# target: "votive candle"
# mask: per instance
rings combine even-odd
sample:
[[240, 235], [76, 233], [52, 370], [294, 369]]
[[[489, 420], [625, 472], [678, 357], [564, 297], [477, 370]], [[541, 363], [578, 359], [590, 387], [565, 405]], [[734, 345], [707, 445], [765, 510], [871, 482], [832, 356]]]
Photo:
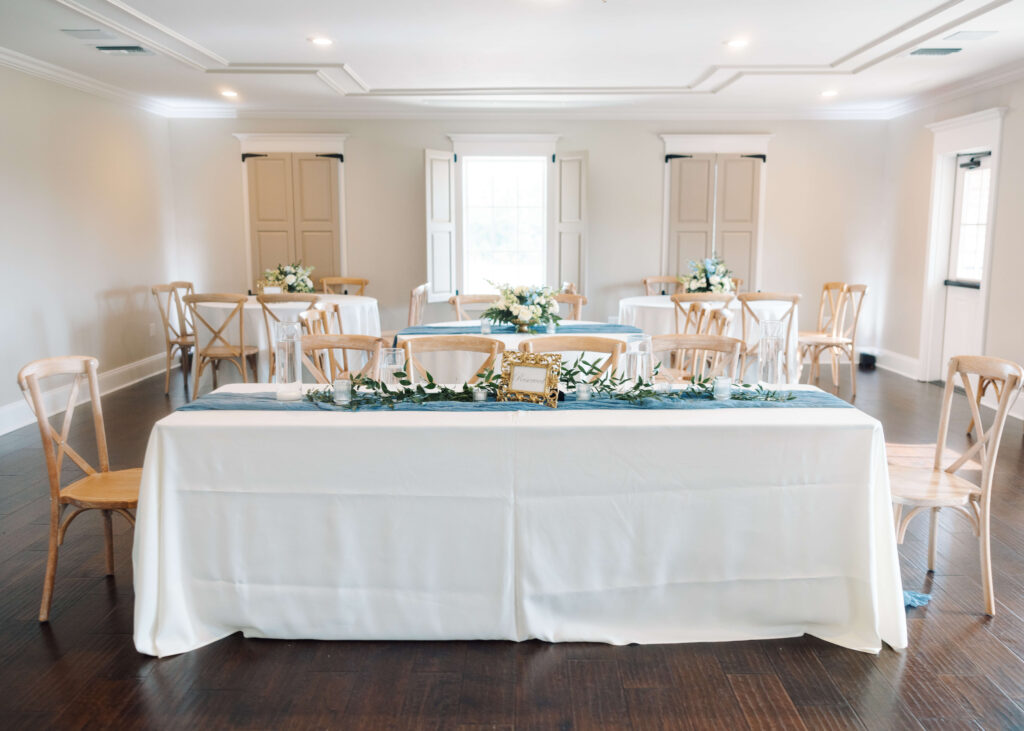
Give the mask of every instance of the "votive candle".
[[592, 385], [588, 383], [577, 383], [575, 388], [576, 398], [577, 401], [587, 401], [591, 400], [593, 393]]
[[472, 392], [473, 402], [483, 402], [487, 400], [487, 390], [483, 388], [474, 388]]
[[335, 404], [341, 405], [350, 403], [352, 394], [352, 382], [348, 379], [335, 379], [333, 382], [334, 393], [333, 398]]
[[727, 400], [731, 398], [731, 390], [732, 382], [730, 377], [726, 376], [718, 376], [714, 378], [713, 389], [713, 396], [715, 400]]

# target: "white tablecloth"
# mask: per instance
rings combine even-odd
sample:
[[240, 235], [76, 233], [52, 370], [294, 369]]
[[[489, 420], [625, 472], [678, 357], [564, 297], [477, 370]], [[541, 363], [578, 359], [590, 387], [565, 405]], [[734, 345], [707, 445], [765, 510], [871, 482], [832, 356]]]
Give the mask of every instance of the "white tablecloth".
[[[619, 318], [620, 324], [638, 327], [648, 334], [653, 335], [676, 333], [675, 309], [669, 295], [624, 297], [619, 304]], [[800, 379], [800, 371], [797, 354], [798, 340], [798, 308], [795, 308], [790, 323], [790, 340], [786, 358], [787, 368], [787, 383], [796, 384]], [[780, 319], [789, 308], [790, 302], [751, 302], [752, 309], [763, 319]], [[725, 335], [743, 339], [740, 301], [734, 299], [728, 307], [729, 323]], [[748, 359], [746, 379], [756, 379], [756, 357]], [[759, 336], [756, 323], [747, 337], [748, 344], [754, 345]]]
[[[340, 304], [343, 331], [347, 334], [355, 334], [380, 336], [381, 330], [377, 300], [371, 297], [350, 295], [334, 295], [317, 293], [321, 301]], [[265, 382], [269, 380], [269, 345], [261, 306], [255, 296], [250, 296], [243, 308], [245, 339], [247, 345], [255, 345], [259, 348], [258, 365], [259, 380]], [[198, 311], [213, 327], [220, 327], [234, 306], [230, 303], [210, 303], [199, 306]], [[276, 303], [271, 308], [282, 319], [298, 320], [298, 313], [310, 307], [307, 303]], [[236, 320], [223, 333], [230, 343], [236, 342], [238, 334]], [[199, 327], [200, 337], [210, 335], [205, 328]], [[286, 313], [291, 313], [290, 319]]]
[[[907, 639], [881, 424], [855, 409], [777, 409], [685, 411], [403, 412], [177, 412], [156, 423], [147, 449], [134, 537], [135, 645], [142, 653], [164, 656], [192, 650], [240, 630], [248, 637], [332, 639], [483, 639], [665, 643], [789, 637], [807, 633], [856, 650], [878, 652], [883, 641], [899, 650]], [[226, 387], [234, 391], [267, 389], [252, 383]]]
[[[461, 352], [446, 352], [424, 353], [416, 356], [417, 360], [427, 369], [437, 382], [459, 384], [464, 383], [474, 375], [486, 356], [482, 354]], [[479, 336], [501, 340], [505, 345], [506, 350], [518, 350], [520, 343], [525, 340], [550, 336], [542, 332], [525, 334], [515, 333], [493, 333]], [[567, 352], [563, 354], [563, 365], [571, 364], [580, 354], [588, 361], [602, 363], [608, 356], [604, 353], [589, 353]], [[428, 326], [456, 326], [479, 327], [479, 319], [469, 321], [432, 323]], [[628, 333], [612, 333], [594, 332], [593, 336], [611, 338], [625, 341], [628, 337]], [[577, 325], [582, 324], [607, 325], [603, 323], [590, 321], [561, 320], [564, 325]], [[423, 337], [423, 335], [399, 336], [399, 346], [403, 340]], [[569, 337], [586, 335], [583, 333], [574, 333]], [[500, 361], [496, 365], [496, 370], [500, 369]]]

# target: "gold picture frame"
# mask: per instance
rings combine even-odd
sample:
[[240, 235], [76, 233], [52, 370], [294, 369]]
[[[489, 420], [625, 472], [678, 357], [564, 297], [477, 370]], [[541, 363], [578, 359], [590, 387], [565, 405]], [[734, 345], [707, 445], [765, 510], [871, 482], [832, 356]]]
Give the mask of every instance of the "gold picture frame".
[[556, 409], [558, 400], [561, 355], [556, 353], [527, 353], [515, 351], [506, 351], [503, 355], [500, 381], [496, 397], [497, 401], [519, 401], [542, 404]]

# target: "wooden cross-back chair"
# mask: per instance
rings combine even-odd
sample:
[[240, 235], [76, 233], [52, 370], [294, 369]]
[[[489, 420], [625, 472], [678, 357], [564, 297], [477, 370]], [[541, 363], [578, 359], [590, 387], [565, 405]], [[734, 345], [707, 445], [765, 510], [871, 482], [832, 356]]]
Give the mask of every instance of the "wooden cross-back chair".
[[405, 352], [405, 359], [409, 366], [409, 379], [415, 382], [418, 376], [425, 378], [428, 370], [422, 364], [417, 356], [423, 353], [440, 352], [464, 352], [485, 354], [485, 359], [478, 365], [464, 382], [472, 384], [479, 380], [479, 374], [495, 368], [497, 357], [505, 351], [505, 344], [497, 339], [471, 335], [436, 335], [403, 339], [399, 344]]
[[[112, 575], [114, 571], [112, 515], [118, 513], [134, 526], [134, 516], [130, 511], [137, 507], [142, 469], [111, 470], [110, 466], [97, 376], [98, 362], [96, 358], [85, 356], [66, 356], [33, 361], [22, 368], [17, 376], [18, 384], [36, 417], [42, 441], [50, 489], [50, 509], [48, 555], [39, 618], [41, 622], [48, 621], [56, 573], [59, 548], [72, 521], [84, 511], [94, 509], [102, 511], [104, 531], [106, 575]], [[87, 380], [95, 435], [99, 468], [95, 468], [67, 443], [83, 377]], [[73, 377], [62, 424], [59, 433], [52, 425], [47, 415], [41, 384], [46, 378], [69, 375]], [[63, 460], [67, 455], [86, 475], [61, 488]]]
[[[270, 354], [269, 361], [270, 366], [269, 371], [270, 382], [273, 382], [276, 371], [276, 340], [274, 330], [274, 325], [283, 320], [274, 309], [274, 305], [285, 303], [304, 303], [308, 305], [307, 310], [313, 308], [320, 299], [319, 295], [302, 293], [261, 294], [257, 295], [257, 300], [261, 306], [266, 333], [266, 340]], [[299, 312], [292, 313], [298, 318]]]
[[[940, 509], [949, 508], [966, 517], [979, 540], [983, 596], [986, 615], [995, 615], [995, 602], [992, 576], [990, 534], [991, 495], [998, 451], [1008, 412], [1019, 392], [1024, 375], [1024, 368], [1011, 361], [986, 356], [958, 356], [950, 359], [943, 397], [939, 428], [931, 466], [923, 465], [913, 450], [901, 445], [888, 445], [890, 481], [898, 543], [902, 543], [909, 523], [919, 513], [930, 512], [928, 570], [933, 571], [935, 566], [938, 514]], [[967, 400], [977, 431], [977, 438], [962, 455], [951, 457], [945, 449], [957, 376], [967, 392]], [[986, 431], [970, 382], [971, 377], [988, 379], [999, 384], [999, 397], [994, 416]], [[957, 474], [963, 468], [979, 467], [981, 471], [980, 483], [976, 484]], [[948, 465], [942, 466], [947, 459], [953, 459]]]
[[183, 297], [194, 293], [193, 283], [185, 281], [174, 281], [167, 284], [155, 285], [150, 289], [155, 298], [164, 328], [166, 351], [165, 386], [165, 394], [169, 393], [170, 374], [174, 351], [177, 350], [180, 356], [181, 367], [186, 393], [188, 389], [188, 371], [190, 367], [192, 349], [194, 342], [194, 327], [188, 309], [183, 302]]
[[410, 293], [410, 297], [407, 326], [418, 326], [423, 324], [424, 310], [427, 303], [429, 283], [424, 283], [412, 289]]
[[652, 276], [642, 278], [642, 284], [644, 288], [644, 292], [646, 296], [670, 295], [675, 294], [678, 290], [679, 284], [678, 277], [672, 276]]
[[587, 299], [584, 295], [576, 293], [559, 293], [554, 296], [555, 301], [560, 304], [565, 304], [569, 305], [569, 317], [566, 319], [577, 320], [582, 319], [582, 307], [587, 304]]
[[[813, 354], [815, 342], [822, 338], [839, 337], [843, 321], [846, 303], [846, 282], [833, 281], [824, 283], [820, 296], [815, 331], [799, 331], [798, 336], [798, 353], [802, 366], [804, 358]], [[833, 385], [838, 386], [837, 362], [833, 361]], [[812, 361], [808, 377], [818, 377], [818, 370]]]
[[728, 307], [735, 297], [730, 293], [697, 292], [699, 293], [678, 293], [670, 296], [674, 306], [676, 334], [708, 334], [723, 335], [728, 324], [726, 313]]
[[324, 277], [320, 279], [321, 289], [324, 294], [350, 294], [350, 290], [355, 290], [353, 294], [361, 296], [365, 294], [365, 288], [369, 285], [369, 280], [364, 278], [330, 276], [332, 277]]
[[759, 335], [763, 312], [759, 316], [757, 303], [777, 303], [786, 310], [780, 315], [769, 318], [781, 322], [784, 332], [784, 358], [786, 375], [796, 365], [789, 362], [790, 343], [793, 336], [793, 320], [801, 295], [780, 293], [757, 292], [737, 294], [741, 307], [741, 338], [744, 344], [738, 377], [742, 380], [752, 359], [756, 362], [759, 346]]
[[[229, 294], [190, 294], [183, 299], [190, 309], [195, 327], [194, 337], [197, 367], [193, 390], [193, 398], [197, 397], [201, 377], [206, 365], [213, 364], [213, 387], [217, 388], [217, 371], [222, 361], [228, 361], [238, 370], [244, 382], [248, 382], [246, 363], [252, 368], [255, 381], [257, 377], [257, 365], [258, 347], [245, 344], [244, 321], [243, 308], [248, 299], [245, 295]], [[225, 304], [234, 305], [219, 327], [215, 327], [199, 313], [198, 307], [204, 304]], [[230, 342], [226, 336], [237, 317], [238, 337], [237, 343]], [[200, 333], [205, 328], [211, 335], [205, 346], [199, 346]]]
[[490, 305], [496, 302], [500, 299], [500, 295], [494, 294], [486, 295], [455, 295], [449, 298], [449, 303], [454, 307], [456, 318], [458, 321], [475, 319], [472, 314], [464, 311], [463, 307], [468, 304], [477, 304]]
[[[328, 384], [339, 378], [350, 378], [352, 374], [348, 366], [347, 351], [360, 351], [366, 355], [366, 362], [357, 374], [376, 379], [377, 369], [379, 365], [381, 349], [385, 342], [380, 338], [364, 335], [329, 334], [303, 334], [302, 339], [302, 362], [319, 384]], [[344, 355], [340, 361], [336, 354], [340, 350]]]
[[520, 352], [553, 353], [570, 353], [574, 352], [585, 353], [601, 353], [608, 355], [596, 374], [591, 378], [591, 382], [596, 381], [609, 371], [613, 373], [618, 369], [619, 360], [625, 351], [625, 342], [617, 339], [595, 336], [554, 335], [533, 338], [522, 341], [519, 345]]
[[739, 364], [743, 345], [743, 340], [720, 335], [668, 334], [652, 337], [652, 354], [669, 353], [668, 363], [662, 362], [656, 380], [674, 383], [682, 383], [696, 379], [712, 378], [719, 375], [727, 375], [736, 380], [741, 380], [742, 369]]
[[820, 359], [827, 351], [831, 357], [833, 387], [839, 388], [839, 359], [843, 354], [849, 359], [852, 397], [856, 397], [856, 334], [867, 286], [863, 284], [845, 284], [839, 296], [839, 302], [832, 320], [826, 320], [828, 330], [818, 333], [801, 333], [799, 340], [800, 358], [801, 364], [806, 357], [810, 360], [809, 381], [812, 377], [817, 382], [820, 378]]

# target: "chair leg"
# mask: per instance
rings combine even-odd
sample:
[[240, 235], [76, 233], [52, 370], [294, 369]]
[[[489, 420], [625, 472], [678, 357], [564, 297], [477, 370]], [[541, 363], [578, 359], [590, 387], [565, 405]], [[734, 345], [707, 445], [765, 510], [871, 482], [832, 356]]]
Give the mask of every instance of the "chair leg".
[[181, 370], [183, 377], [184, 386], [186, 394], [188, 393], [188, 379], [192, 361], [191, 349], [187, 347], [180, 350], [181, 360]]
[[995, 604], [991, 560], [990, 529], [990, 523], [987, 509], [983, 514], [980, 521], [980, 549], [983, 593], [985, 604], [985, 613], [989, 616], [995, 616]]
[[105, 561], [106, 575], [110, 576], [114, 574], [114, 558], [113, 547], [112, 516], [111, 511], [107, 510], [102, 510], [104, 528], [105, 550]]
[[857, 382], [857, 376], [856, 374], [857, 366], [855, 362], [855, 355], [852, 347], [849, 354], [850, 363], [851, 383], [852, 392], [851, 399], [856, 398]]
[[212, 384], [214, 390], [218, 387], [218, 372], [220, 361], [219, 359], [214, 359], [212, 362]]
[[197, 360], [198, 366], [194, 379], [192, 399], [196, 399], [198, 396], [198, 390], [202, 375], [208, 361], [200, 355]]
[[44, 583], [43, 593], [40, 606], [39, 622], [48, 622], [51, 605], [57, 567], [59, 546], [58, 542], [59, 522], [59, 512], [51, 512], [51, 521], [48, 548], [48, 553]]
[[894, 525], [897, 537], [898, 543], [902, 542], [898, 540], [900, 529], [900, 524], [902, 517], [903, 504], [894, 504], [893, 507]]
[[165, 395], [169, 395], [169, 388], [172, 359], [172, 348], [168, 346], [166, 354], [165, 381]]
[[837, 391], [839, 387], [839, 362], [838, 353], [835, 349], [831, 349], [831, 365], [833, 386]]
[[940, 508], [932, 508], [930, 512], [928, 555], [928, 571], [933, 573], [935, 568], [937, 548], [938, 517]]

